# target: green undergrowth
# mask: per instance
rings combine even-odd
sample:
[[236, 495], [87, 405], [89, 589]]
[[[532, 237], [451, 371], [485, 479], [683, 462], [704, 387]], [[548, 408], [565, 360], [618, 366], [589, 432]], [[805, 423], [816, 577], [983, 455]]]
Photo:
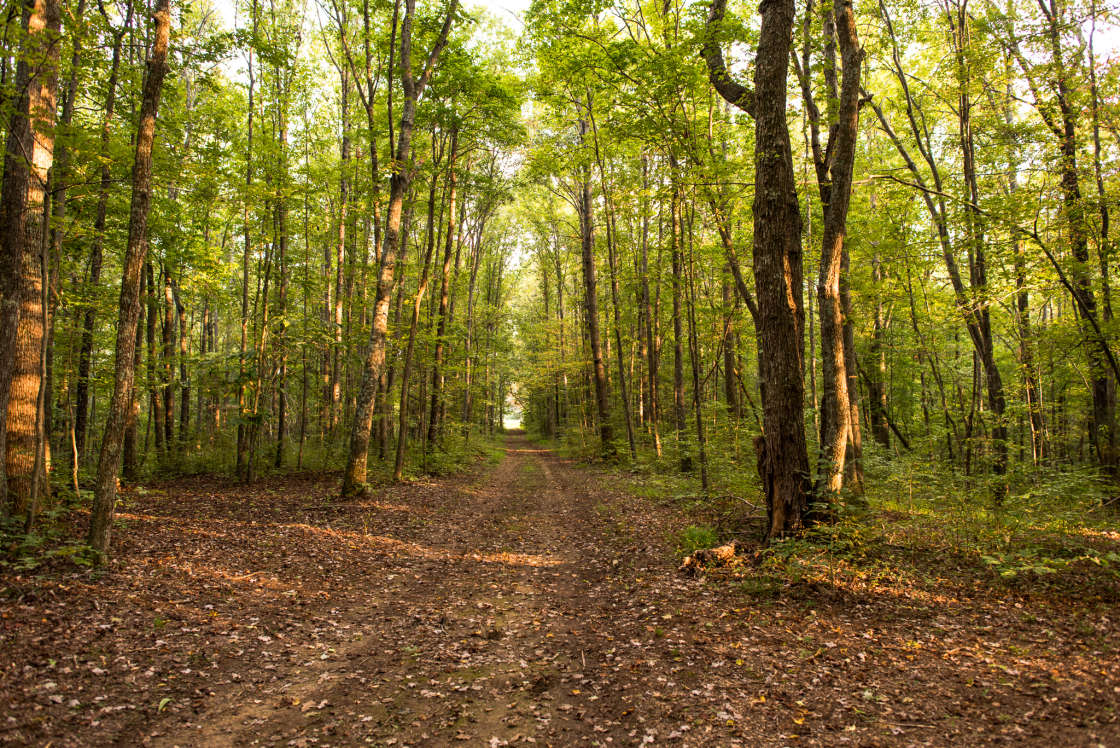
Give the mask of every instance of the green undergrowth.
[[9, 571], [15, 573], [30, 573], [50, 564], [67, 563], [80, 567], [92, 567], [96, 560], [95, 554], [82, 540], [74, 535], [73, 520], [76, 510], [86, 507], [92, 500], [92, 495], [85, 491], [76, 496], [71, 488], [63, 488], [56, 491], [49, 506], [40, 512], [32, 528], [27, 531], [25, 516], [9, 516], [0, 518], [0, 571]]
[[708, 525], [689, 525], [675, 534], [676, 552], [679, 557], [683, 557], [702, 549], [713, 547], [719, 543], [719, 536], [716, 528]]
[[764, 547], [765, 512], [752, 452], [746, 453], [744, 444], [709, 443], [710, 490], [702, 492], [697, 471], [681, 472], [679, 454], [668, 440], [660, 457], [646, 447], [633, 462], [623, 458], [616, 467], [595, 457], [596, 440], [584, 437], [548, 443], [564, 455], [617, 471], [632, 495], [676, 510], [680, 523], [667, 531], [666, 543], [679, 556], [735, 538], [757, 548], [749, 563], [727, 576], [748, 595], [766, 597], [778, 594], [873, 594], [889, 587], [897, 594], [924, 589], [926, 595], [949, 594], [967, 595], [977, 585], [1006, 592], [1041, 594], [1082, 602], [1120, 600], [1120, 511], [1102, 504], [1103, 487], [1090, 470], [1048, 468], [1022, 469], [1008, 476], [1002, 501], [989, 475], [969, 476], [940, 462], [911, 455], [886, 455], [870, 445], [864, 458], [865, 490], [863, 496], [841, 495], [837, 522]]
[[504, 457], [500, 436], [492, 437], [485, 435], [472, 434], [468, 440], [458, 434], [454, 436], [447, 436], [440, 446], [426, 451], [419, 448], [410, 449], [404, 472], [404, 478], [416, 478], [426, 476], [445, 477], [465, 472], [480, 463], [495, 465]]

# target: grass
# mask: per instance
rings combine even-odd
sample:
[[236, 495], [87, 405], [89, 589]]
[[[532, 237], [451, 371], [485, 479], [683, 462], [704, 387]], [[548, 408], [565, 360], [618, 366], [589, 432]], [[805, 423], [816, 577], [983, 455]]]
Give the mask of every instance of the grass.
[[676, 534], [676, 550], [678, 556], [683, 557], [702, 549], [710, 548], [719, 544], [719, 535], [714, 527], [703, 525], [689, 525]]

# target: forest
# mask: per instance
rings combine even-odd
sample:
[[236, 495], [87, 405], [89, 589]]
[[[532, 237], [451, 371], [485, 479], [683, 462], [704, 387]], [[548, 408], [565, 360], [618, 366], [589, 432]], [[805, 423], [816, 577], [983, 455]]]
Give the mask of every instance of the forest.
[[1120, 556], [1120, 323], [1114, 322], [1111, 273], [1120, 252], [1120, 7], [1104, 0], [585, 0], [231, 0], [8, 0], [0, 49], [0, 608], [0, 744], [655, 744], [716, 745], [1107, 744], [1119, 740]]

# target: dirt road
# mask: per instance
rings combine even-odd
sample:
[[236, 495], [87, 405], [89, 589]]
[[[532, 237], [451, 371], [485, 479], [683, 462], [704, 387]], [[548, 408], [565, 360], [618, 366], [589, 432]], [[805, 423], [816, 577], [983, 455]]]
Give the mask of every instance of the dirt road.
[[389, 487], [362, 503], [339, 503], [331, 479], [271, 479], [247, 489], [227, 482], [197, 480], [131, 494], [123, 513], [114, 565], [106, 571], [19, 577], [4, 583], [13, 604], [3, 610], [0, 649], [9, 658], [0, 678], [0, 744], [239, 746], [441, 745], [836, 745], [1119, 744], [1117, 632], [1106, 605], [1073, 610], [1056, 602], [938, 580], [918, 589], [880, 580], [859, 589], [813, 583], [778, 590], [678, 575], [670, 535], [688, 521], [676, 508], [628, 495], [610, 472], [575, 465], [514, 436], [500, 462], [463, 477]]
[[360, 591], [347, 607], [335, 609], [337, 638], [327, 631], [310, 653], [317, 656], [269, 671], [266, 680], [228, 689], [204, 703], [192, 723], [155, 736], [156, 745], [286, 743], [294, 744], [493, 745], [528, 743], [563, 745], [586, 741], [639, 743], [691, 731], [685, 711], [672, 706], [682, 686], [662, 676], [664, 653], [647, 649], [651, 637], [663, 638], [674, 614], [650, 609], [631, 596], [632, 578], [651, 571], [681, 587], [689, 584], [668, 574], [673, 560], [664, 553], [664, 537], [637, 547], [624, 518], [607, 500], [598, 476], [570, 467], [520, 436], [507, 442], [506, 456], [496, 468], [470, 480], [443, 482], [438, 492], [416, 487], [391, 490], [387, 505], [372, 508], [408, 516], [392, 537], [371, 537], [379, 558], [361, 573]]

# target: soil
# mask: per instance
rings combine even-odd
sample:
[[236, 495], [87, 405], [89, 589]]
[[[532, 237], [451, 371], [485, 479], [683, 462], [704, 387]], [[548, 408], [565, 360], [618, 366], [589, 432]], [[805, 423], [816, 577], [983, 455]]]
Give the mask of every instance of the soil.
[[1073, 600], [978, 584], [970, 577], [910, 590], [886, 583], [861, 589], [814, 586], [776, 595], [718, 577], [680, 575], [671, 535], [689, 522], [677, 509], [628, 494], [618, 475], [558, 458], [521, 437], [511, 437], [503, 461], [454, 478], [385, 487], [359, 503], [338, 501], [336, 477], [268, 478], [248, 487], [217, 479], [191, 479], [127, 493], [110, 565], [94, 572], [61, 562], [30, 575], [0, 574], [0, 743], [26, 745], [285, 746], [721, 745], [1120, 745], [1120, 611], [1111, 601]]

